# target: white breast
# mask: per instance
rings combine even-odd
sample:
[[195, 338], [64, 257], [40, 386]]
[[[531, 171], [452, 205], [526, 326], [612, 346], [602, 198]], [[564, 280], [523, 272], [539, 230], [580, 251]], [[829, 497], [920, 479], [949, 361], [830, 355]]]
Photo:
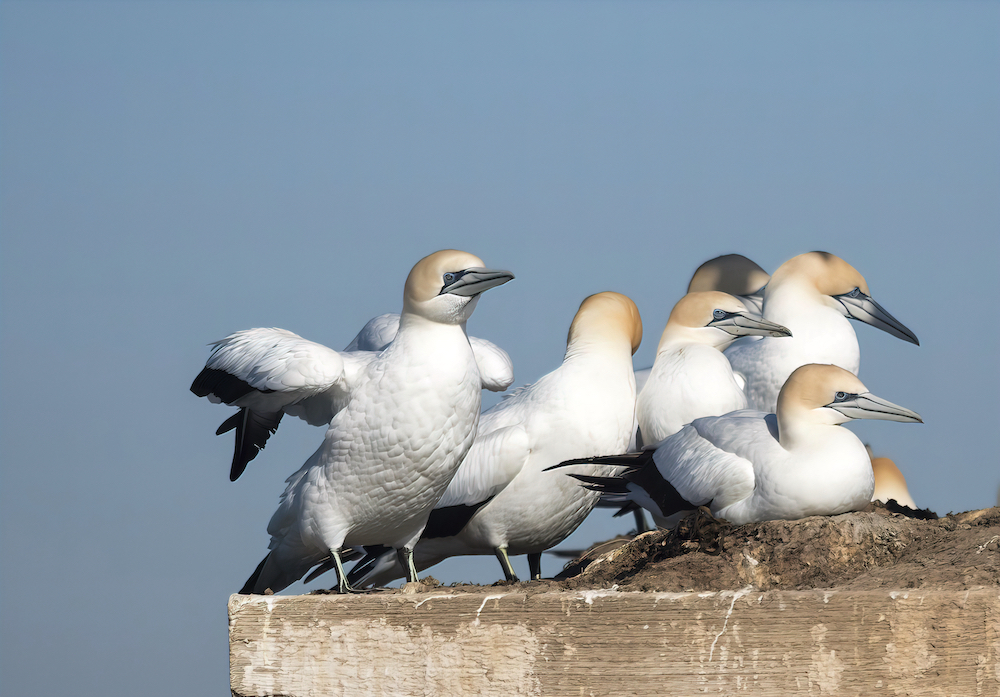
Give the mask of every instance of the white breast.
[[700, 417], [723, 414], [748, 407], [746, 397], [735, 377], [728, 359], [713, 346], [691, 344], [659, 355], [637, 400], [636, 412], [644, 443], [654, 444], [679, 431], [683, 426]]
[[855, 332], [849, 321], [838, 311], [823, 304], [810, 296], [798, 295], [795, 287], [786, 287], [767, 296], [764, 306], [764, 318], [783, 325], [793, 332], [791, 337], [761, 339], [753, 341], [739, 340], [725, 351], [735, 372], [743, 376], [746, 382], [746, 394], [750, 408], [772, 413], [776, 410], [777, 397], [786, 379], [796, 368], [809, 363], [833, 364], [857, 374], [860, 366], [860, 352]]

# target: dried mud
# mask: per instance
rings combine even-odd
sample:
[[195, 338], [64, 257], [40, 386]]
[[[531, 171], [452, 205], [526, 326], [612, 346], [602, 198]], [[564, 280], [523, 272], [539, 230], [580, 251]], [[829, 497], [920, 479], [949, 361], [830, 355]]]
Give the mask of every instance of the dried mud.
[[700, 511], [686, 518], [675, 531], [655, 531], [644, 534], [610, 552], [567, 565], [563, 580], [548, 582], [566, 590], [617, 585], [620, 590], [655, 591], [725, 590], [751, 586], [757, 590], [916, 588], [961, 590], [1000, 585], [1000, 508], [984, 509], [928, 520], [907, 517], [875, 503], [868, 511], [790, 521], [771, 521], [735, 527], [716, 520]]
[[[927, 520], [903, 515], [877, 503], [862, 512], [733, 526], [699, 511], [684, 519], [675, 531], [649, 531], [629, 541], [622, 539], [596, 545], [579, 559], [570, 562], [555, 579], [519, 583], [497, 582], [493, 587], [515, 586], [524, 593], [617, 587], [621, 591], [673, 592], [730, 590], [751, 587], [756, 590], [802, 590], [813, 589], [872, 590], [877, 588], [967, 590], [1000, 585], [1000, 506]], [[476, 590], [479, 586], [455, 584], [463, 590]], [[423, 585], [402, 592], [430, 590]], [[431, 586], [438, 583], [428, 576]]]
[[[486, 587], [514, 587], [528, 595], [549, 591], [600, 589], [615, 586], [622, 591], [676, 592], [734, 590], [749, 587], [759, 591], [827, 589], [852, 590], [903, 589], [969, 590], [1000, 585], [1000, 506], [924, 520], [926, 512], [897, 507], [891, 502], [892, 509], [875, 502], [866, 511], [788, 521], [784, 520], [734, 526], [698, 511], [685, 518], [674, 531], [655, 530], [630, 539], [619, 538], [595, 545], [577, 559], [569, 562], [555, 578], [528, 582], [498, 582]], [[383, 592], [424, 593], [442, 585], [429, 574], [421, 583], [406, 584], [401, 590], [377, 589]], [[484, 586], [456, 583], [450, 587], [474, 592]]]

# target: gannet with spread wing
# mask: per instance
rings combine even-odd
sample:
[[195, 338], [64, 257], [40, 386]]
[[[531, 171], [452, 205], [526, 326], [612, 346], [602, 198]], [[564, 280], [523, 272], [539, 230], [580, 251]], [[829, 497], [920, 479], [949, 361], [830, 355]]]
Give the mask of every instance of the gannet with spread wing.
[[[267, 406], [304, 416], [312, 423], [330, 420], [323, 444], [292, 477], [268, 526], [271, 550], [242, 589], [243, 594], [280, 590], [301, 577], [321, 559], [332, 556], [339, 574], [338, 587], [342, 593], [350, 590], [340, 560], [343, 547], [385, 542], [400, 552], [410, 580], [417, 580], [411, 553], [430, 512], [443, 493], [471, 445], [479, 416], [481, 377], [464, 327], [482, 292], [514, 278], [508, 271], [484, 269], [481, 259], [458, 250], [444, 250], [425, 257], [414, 266], [405, 282], [403, 309], [396, 337], [385, 349], [352, 363], [343, 355], [276, 329], [273, 341], [253, 344], [254, 350], [240, 350], [240, 338], [222, 342], [216, 368], [256, 389], [260, 400], [275, 400]], [[298, 370], [303, 354], [310, 371]]]

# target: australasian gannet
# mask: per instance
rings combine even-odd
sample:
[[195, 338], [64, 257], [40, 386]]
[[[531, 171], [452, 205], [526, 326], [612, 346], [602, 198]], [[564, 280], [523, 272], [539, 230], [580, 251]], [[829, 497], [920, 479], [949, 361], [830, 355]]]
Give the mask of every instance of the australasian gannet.
[[[506, 390], [513, 383], [514, 377], [512, 361], [506, 351], [488, 340], [469, 335], [469, 341], [476, 359], [482, 381], [483, 389], [499, 392]], [[396, 313], [387, 313], [375, 317], [368, 321], [359, 333], [345, 349], [346, 352], [365, 351], [381, 351], [392, 341], [398, 330], [400, 315]]]
[[[776, 415], [747, 409], [722, 416], [699, 418], [651, 450], [614, 457], [589, 458], [582, 461], [630, 468], [616, 477], [591, 477], [571, 474], [599, 492], [617, 493], [625, 500], [634, 501], [651, 511], [659, 524], [679, 512], [707, 505], [714, 516], [738, 524], [775, 519], [795, 519], [813, 515], [831, 515], [861, 509], [870, 503], [874, 485], [871, 462], [864, 444], [850, 430], [838, 426], [852, 419], [880, 419], [907, 422], [922, 422], [918, 414], [871, 394], [855, 375], [837, 366], [808, 364], [794, 371], [781, 390]], [[564, 464], [579, 464], [578, 459]]]
[[727, 293], [714, 291], [688, 293], [674, 306], [660, 340], [654, 364], [637, 400], [636, 412], [643, 444], [656, 443], [671, 435], [696, 418], [721, 415], [748, 407], [742, 379], [737, 378], [722, 351], [742, 335], [786, 337], [791, 334], [785, 327], [761, 318], [746, 307], [741, 300]]
[[749, 407], [768, 412], [774, 412], [778, 394], [786, 378], [799, 366], [809, 363], [831, 363], [857, 374], [860, 366], [860, 352], [855, 332], [848, 319], [857, 319], [914, 344], [919, 344], [916, 336], [872, 299], [865, 279], [850, 265], [838, 257], [824, 252], [810, 252], [793, 258], [778, 268], [765, 287], [763, 316], [788, 328], [794, 336], [780, 339], [768, 338], [736, 343], [725, 351], [735, 371], [745, 378]]
[[[568, 458], [616, 452], [627, 446], [632, 428], [635, 394], [631, 357], [642, 339], [642, 325], [636, 305], [627, 297], [610, 291], [585, 298], [572, 322], [562, 365], [536, 382], [519, 389], [482, 415], [478, 434], [469, 453], [432, 515], [414, 552], [416, 567], [422, 570], [450, 556], [495, 553], [508, 580], [517, 580], [508, 556], [527, 553], [532, 578], [540, 577], [540, 554], [563, 540], [580, 525], [599, 497], [558, 472], [543, 472], [545, 468]], [[380, 555], [376, 549], [350, 573], [351, 583], [382, 585], [404, 574], [393, 553]], [[613, 468], [588, 465], [585, 474], [609, 474]]]
[[753, 312], [760, 315], [762, 307], [764, 287], [771, 277], [756, 263], [744, 256], [737, 254], [726, 254], [704, 262], [695, 272], [689, 282], [687, 292], [721, 291], [736, 296]]
[[[754, 314], [761, 316], [764, 288], [770, 277], [761, 267], [747, 257], [737, 254], [726, 254], [706, 261], [698, 267], [689, 282], [687, 293], [717, 291], [735, 296]], [[653, 367], [648, 367], [635, 371], [637, 394], [641, 394]]]
[[[406, 280], [399, 331], [387, 348], [352, 366], [338, 353], [276, 329], [274, 342], [264, 349], [248, 350], [238, 337], [225, 340], [216, 348], [217, 368], [260, 392], [263, 400], [274, 395], [284, 412], [310, 415], [310, 423], [326, 419], [330, 422], [323, 444], [292, 477], [268, 526], [271, 550], [242, 589], [243, 594], [282, 590], [324, 557], [333, 556], [338, 572], [339, 591], [350, 591], [340, 560], [344, 546], [386, 543], [401, 553], [409, 580], [417, 580], [411, 553], [430, 512], [443, 493], [473, 441], [479, 415], [481, 379], [464, 327], [482, 292], [513, 279], [511, 272], [483, 268], [482, 260], [462, 251], [444, 250], [427, 256], [415, 265]], [[296, 361], [304, 345], [311, 373], [303, 375]]]
[[[764, 287], [771, 277], [761, 267], [747, 257], [737, 254], [727, 254], [716, 257], [705, 262], [698, 267], [689, 282], [687, 293], [718, 291], [735, 296], [755, 315], [761, 316]], [[627, 506], [614, 515], [622, 515], [630, 509], [634, 512], [637, 532], [642, 532], [648, 529], [641, 509], [635, 506]], [[652, 372], [652, 366], [635, 371], [637, 394], [641, 397], [645, 384]], [[630, 450], [642, 447], [644, 439], [646, 443], [657, 442], [640, 433], [639, 422], [637, 418]], [[603, 500], [598, 506], [609, 507], [619, 507], [613, 500]], [[711, 414], [721, 414], [739, 407], [734, 406], [729, 409], [711, 410]], [[748, 336], [743, 340], [759, 339], [760, 336]], [[707, 413], [700, 413], [696, 416], [710, 415]], [[741, 384], [742, 390], [742, 377], [738, 377]]]
[[893, 499], [899, 504], [915, 510], [919, 510], [908, 489], [906, 479], [893, 460], [885, 457], [874, 457], [871, 448], [866, 445], [866, 449], [870, 457], [874, 478], [874, 490], [871, 500], [886, 503]]

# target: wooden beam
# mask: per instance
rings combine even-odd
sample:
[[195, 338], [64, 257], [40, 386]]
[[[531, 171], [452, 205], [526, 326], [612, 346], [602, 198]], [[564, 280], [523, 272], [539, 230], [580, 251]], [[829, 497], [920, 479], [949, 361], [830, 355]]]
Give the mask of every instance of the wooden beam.
[[364, 595], [232, 596], [229, 602], [232, 694], [301, 697], [340, 694], [415, 695], [602, 695], [607, 694], [908, 695], [1000, 696], [1000, 587], [976, 590], [740, 591], [676, 593], [618, 592], [614, 590], [537, 592], [526, 583], [472, 593], [450, 588], [415, 594], [389, 592]]

